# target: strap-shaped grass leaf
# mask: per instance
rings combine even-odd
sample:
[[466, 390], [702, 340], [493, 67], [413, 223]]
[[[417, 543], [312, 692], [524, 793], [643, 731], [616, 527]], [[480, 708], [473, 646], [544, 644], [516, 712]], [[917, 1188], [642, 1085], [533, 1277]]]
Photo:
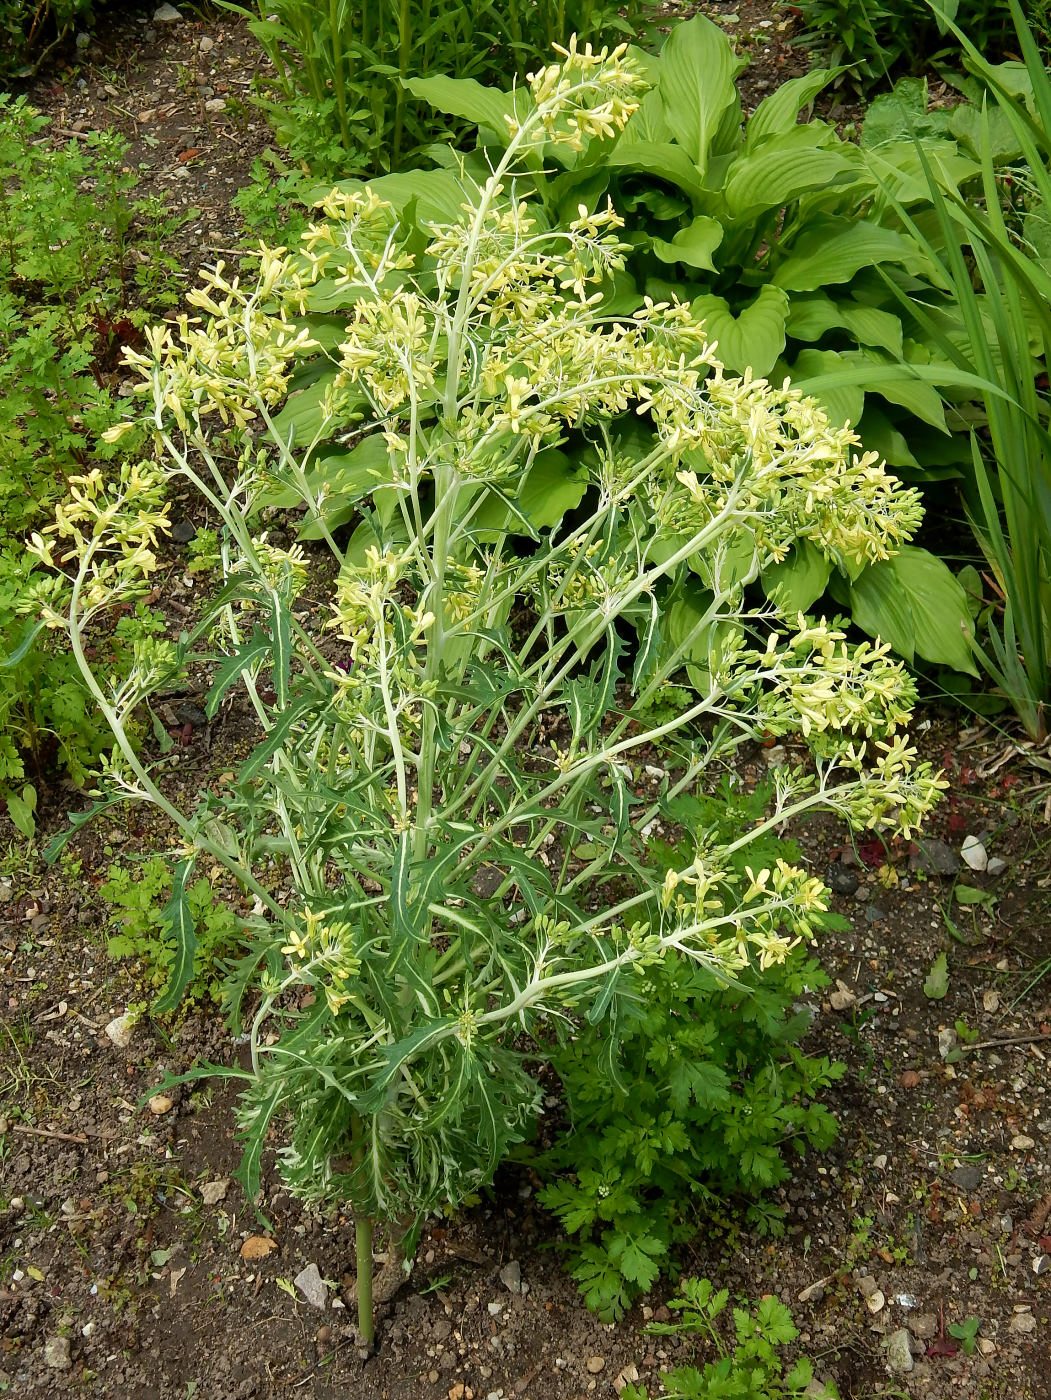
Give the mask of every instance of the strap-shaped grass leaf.
[[162, 911], [162, 919], [175, 941], [174, 959], [166, 990], [154, 1003], [153, 1012], [160, 1014], [175, 1010], [194, 975], [194, 962], [198, 946], [195, 927], [187, 895], [187, 885], [195, 864], [196, 856], [181, 860], [176, 866], [170, 898]]

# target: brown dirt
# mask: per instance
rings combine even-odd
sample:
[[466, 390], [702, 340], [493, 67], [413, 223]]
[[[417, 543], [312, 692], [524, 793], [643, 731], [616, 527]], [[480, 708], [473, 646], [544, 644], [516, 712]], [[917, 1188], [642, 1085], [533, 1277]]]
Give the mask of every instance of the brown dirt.
[[[132, 968], [106, 959], [107, 913], [97, 893], [110, 860], [164, 847], [164, 837], [132, 816], [103, 819], [71, 845], [69, 859], [48, 870], [10, 843], [0, 885], [0, 1318], [0, 1394], [90, 1393], [111, 1400], [218, 1400], [298, 1394], [366, 1400], [566, 1400], [614, 1394], [614, 1380], [632, 1364], [655, 1391], [660, 1367], [694, 1355], [694, 1344], [643, 1334], [657, 1295], [612, 1329], [595, 1321], [560, 1270], [552, 1222], [535, 1204], [528, 1174], [504, 1171], [487, 1201], [427, 1230], [410, 1279], [380, 1311], [378, 1354], [364, 1361], [356, 1350], [346, 1284], [353, 1247], [348, 1219], [292, 1202], [267, 1163], [264, 1229], [237, 1186], [201, 1188], [228, 1180], [237, 1160], [228, 1087], [184, 1087], [159, 1117], [140, 1102], [166, 1071], [178, 1073], [203, 1057], [231, 1064], [237, 1053], [213, 1008], [192, 1008], [172, 1025], [143, 1019], [122, 1051], [103, 1032], [110, 1019], [147, 998]], [[1032, 981], [1051, 959], [1045, 769], [995, 731], [961, 732], [958, 717], [930, 714], [918, 729], [925, 753], [945, 764], [953, 785], [929, 832], [958, 851], [965, 836], [986, 832], [989, 851], [1009, 862], [1003, 875], [922, 876], [908, 847], [853, 852], [843, 831], [822, 820], [796, 832], [814, 871], [860, 890], [835, 899], [852, 932], [827, 939], [819, 955], [842, 989], [818, 1006], [806, 1050], [844, 1059], [849, 1072], [825, 1097], [842, 1125], [835, 1148], [800, 1162], [782, 1195], [788, 1231], [772, 1241], [707, 1226], [680, 1259], [684, 1270], [713, 1277], [743, 1298], [774, 1291], [792, 1308], [818, 1372], [853, 1400], [903, 1394], [928, 1400], [1050, 1400], [1051, 1127], [1047, 1059], [1051, 1052], [1051, 975]], [[228, 203], [269, 134], [248, 109], [208, 111], [206, 102], [247, 93], [255, 51], [245, 31], [225, 17], [159, 29], [131, 16], [102, 31], [77, 70], [51, 77], [32, 93], [65, 132], [115, 124], [129, 136], [145, 187], [201, 214], [188, 229], [187, 265], [232, 246], [239, 224]], [[244, 740], [237, 715], [211, 729], [188, 727], [171, 781], [190, 790], [217, 778]], [[754, 103], [779, 78], [804, 68], [768, 6], [723, 6], [756, 41]], [[891, 1331], [912, 1324], [917, 1362], [909, 1375], [890, 1377], [882, 1344]], [[310, 1263], [332, 1284], [322, 1312], [285, 1287]], [[972, 1315], [981, 1319], [979, 1349], [954, 1353], [946, 1329]], [[939, 952], [949, 953], [949, 991], [938, 1001], [922, 987]], [[78, 794], [54, 792], [43, 817], [52, 832]], [[527, 1291], [512, 1294], [499, 1277], [508, 1261], [518, 1261]], [[266, 1234], [275, 1245], [262, 1259], [242, 1258], [244, 1241]], [[944, 1031], [978, 1038], [950, 1061]], [[989, 905], [960, 903], [963, 885], [991, 892]], [[744, 759], [756, 777], [771, 755], [759, 750]], [[876, 1286], [886, 1301], [874, 1312], [862, 1296]]]

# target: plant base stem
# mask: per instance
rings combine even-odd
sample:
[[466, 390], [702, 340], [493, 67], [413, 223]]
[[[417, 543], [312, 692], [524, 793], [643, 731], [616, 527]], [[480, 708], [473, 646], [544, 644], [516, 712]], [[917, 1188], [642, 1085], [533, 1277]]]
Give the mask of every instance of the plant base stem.
[[370, 1348], [374, 1342], [373, 1293], [373, 1269], [372, 1246], [373, 1225], [371, 1219], [356, 1217], [355, 1222], [355, 1239], [358, 1318], [358, 1329], [362, 1343]]

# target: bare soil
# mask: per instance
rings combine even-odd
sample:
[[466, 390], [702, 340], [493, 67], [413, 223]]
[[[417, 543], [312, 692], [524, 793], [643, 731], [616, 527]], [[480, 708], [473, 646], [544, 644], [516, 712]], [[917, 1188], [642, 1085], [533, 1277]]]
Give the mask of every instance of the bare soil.
[[[111, 860], [164, 848], [166, 837], [130, 817], [103, 818], [72, 842], [68, 859], [49, 869], [20, 850], [10, 830], [0, 901], [0, 1394], [90, 1393], [106, 1400], [219, 1400], [299, 1394], [367, 1400], [568, 1400], [613, 1394], [634, 1371], [656, 1392], [659, 1369], [695, 1355], [695, 1343], [645, 1335], [646, 1321], [666, 1315], [656, 1294], [614, 1328], [594, 1320], [561, 1270], [556, 1227], [535, 1202], [530, 1174], [507, 1169], [479, 1206], [428, 1228], [409, 1279], [379, 1308], [378, 1351], [367, 1359], [356, 1350], [349, 1286], [353, 1225], [342, 1213], [303, 1207], [284, 1192], [272, 1158], [265, 1166], [265, 1228], [231, 1176], [238, 1158], [228, 1087], [184, 1087], [158, 1115], [143, 1100], [162, 1078], [204, 1059], [231, 1064], [238, 1055], [215, 1007], [192, 1007], [171, 1025], [143, 1017], [123, 1050], [104, 1033], [108, 1022], [147, 997], [133, 968], [107, 960], [108, 913], [97, 892]], [[927, 1400], [1051, 1400], [1051, 1100], [1051, 933], [1048, 786], [1051, 759], [1006, 731], [968, 729], [958, 714], [921, 714], [916, 731], [925, 754], [944, 766], [952, 785], [927, 834], [945, 848], [854, 843], [825, 819], [795, 832], [815, 873], [829, 878], [852, 928], [818, 950], [836, 991], [816, 1005], [806, 1051], [843, 1059], [849, 1070], [824, 1099], [841, 1124], [834, 1149], [799, 1160], [785, 1189], [786, 1235], [772, 1240], [706, 1221], [679, 1264], [751, 1299], [774, 1292], [794, 1310], [804, 1349], [845, 1398], [909, 1395]], [[235, 247], [240, 225], [228, 202], [270, 136], [246, 102], [256, 55], [250, 36], [229, 17], [199, 19], [166, 26], [125, 14], [33, 90], [59, 134], [115, 125], [129, 135], [144, 188], [198, 213], [186, 239], [186, 268]], [[182, 723], [170, 781], [190, 791], [219, 779], [247, 740], [237, 712], [213, 727]], [[762, 5], [718, 6], [758, 56], [750, 102], [806, 63], [784, 44], [783, 14]], [[56, 787], [44, 809], [41, 846], [84, 797]], [[1006, 866], [998, 876], [971, 871], [958, 856], [969, 835]], [[162, 595], [182, 608], [193, 604], [177, 545]], [[891, 1372], [885, 1342], [903, 1327], [911, 1337], [912, 1370]], [[310, 1304], [293, 1280], [312, 1264], [327, 1283], [323, 1308]], [[936, 956], [948, 954], [948, 989], [940, 1000], [923, 992]], [[745, 779], [756, 779], [779, 754], [759, 749], [742, 757]], [[948, 1329], [978, 1317], [978, 1344], [969, 1355]]]

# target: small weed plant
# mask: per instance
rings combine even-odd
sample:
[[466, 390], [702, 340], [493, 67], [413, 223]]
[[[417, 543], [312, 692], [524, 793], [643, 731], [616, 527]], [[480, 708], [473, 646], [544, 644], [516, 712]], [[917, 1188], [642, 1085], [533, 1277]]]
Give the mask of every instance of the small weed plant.
[[91, 9], [91, 0], [0, 0], [0, 83], [14, 77], [29, 77], [49, 52], [68, 36], [76, 20], [82, 16], [87, 17]]
[[[796, 947], [779, 963], [761, 972], [753, 959], [729, 984], [695, 961], [675, 953], [636, 975], [624, 995], [615, 1056], [608, 1052], [609, 1025], [587, 1023], [552, 1052], [552, 1063], [562, 1082], [570, 1127], [538, 1165], [557, 1178], [539, 1194], [575, 1239], [569, 1250], [572, 1271], [591, 1307], [606, 1321], [614, 1320], [670, 1266], [669, 1249], [694, 1233], [705, 1211], [717, 1212], [725, 1199], [756, 1198], [790, 1174], [781, 1151], [827, 1147], [836, 1134], [835, 1120], [813, 1098], [844, 1071], [842, 1065], [803, 1055], [795, 1044], [809, 1024], [808, 1012], [793, 1007], [828, 980], [802, 947]], [[681, 796], [666, 808], [682, 836], [672, 844], [651, 839], [650, 852], [666, 871], [679, 869], [711, 843], [729, 853], [722, 912], [733, 914], [735, 894], [748, 886], [747, 866], [799, 862], [796, 846], [770, 833], [741, 844], [739, 834], [763, 823], [773, 795], [771, 789], [745, 794], [726, 784], [713, 796]], [[749, 1223], [761, 1230], [779, 1229], [779, 1212], [760, 1200], [747, 1207]], [[815, 931], [838, 926], [837, 915], [816, 916]]]
[[[98, 893], [111, 905], [110, 920], [116, 931], [107, 939], [107, 952], [112, 959], [138, 961], [146, 987], [156, 990], [168, 984], [176, 954], [176, 943], [168, 907], [171, 896], [172, 872], [169, 863], [157, 855], [137, 866], [112, 863]], [[193, 973], [186, 994], [193, 999], [220, 1003], [226, 963], [238, 949], [240, 922], [230, 909], [217, 902], [209, 880], [201, 878], [185, 889], [186, 910], [193, 925], [196, 946]]]
[[[555, 228], [514, 195], [517, 170], [551, 141], [570, 152], [591, 136], [623, 130], [646, 85], [624, 50], [594, 54], [573, 45], [533, 79], [503, 155], [483, 184], [465, 182], [452, 218], [402, 217], [373, 193], [331, 193], [297, 251], [262, 251], [255, 280], [230, 280], [218, 266], [190, 299], [199, 316], [149, 330], [147, 352], [135, 354], [163, 463], [127, 464], [119, 481], [85, 476], [54, 527], [33, 540], [41, 562], [68, 575], [43, 621], [63, 630], [117, 745], [108, 797], [151, 803], [182, 833], [170, 904], [177, 951], [168, 996], [189, 984], [197, 946], [185, 896], [199, 852], [227, 868], [256, 902], [234, 988], [234, 1028], [246, 1004], [249, 1066], [220, 1071], [242, 1079], [243, 1185], [254, 1200], [271, 1128], [287, 1131], [280, 1167], [294, 1192], [348, 1203], [356, 1218], [361, 1332], [371, 1337], [372, 1222], [421, 1219], [476, 1192], [533, 1124], [542, 1097], [528, 1059], [581, 1018], [615, 1027], [633, 975], [676, 953], [730, 983], [755, 963], [764, 972], [814, 936], [827, 909], [822, 884], [782, 857], [739, 870], [734, 854], [800, 812], [830, 808], [857, 826], [912, 831], [943, 785], [907, 743], [913, 683], [881, 646], [850, 647], [834, 622], [751, 609], [746, 588], [803, 533], [820, 549], [862, 560], [888, 554], [915, 501], [810, 400], [756, 379], [727, 377], [688, 305], [650, 301], [625, 316], [610, 300], [624, 255], [614, 210], [580, 211]], [[148, 587], [166, 473], [194, 484], [221, 519], [221, 589], [180, 653], [158, 640], [123, 687], [111, 687], [84, 653], [91, 614]], [[124, 735], [129, 708], [192, 656], [215, 667], [208, 712], [242, 686], [258, 720], [261, 739], [232, 784], [185, 812], [165, 795]], [[810, 737], [816, 758], [779, 769], [764, 821], [726, 847], [713, 837], [665, 872], [642, 835], [663, 804], [689, 792], [738, 745], [761, 731]], [[295, 493], [329, 566], [258, 531], [252, 508], [276, 493]], [[707, 681], [688, 707], [657, 727], [634, 720], [703, 639]], [[671, 650], [660, 647], [661, 591], [686, 559], [703, 585], [703, 605]], [[673, 746], [677, 765], [657, 800], [639, 799], [624, 776], [634, 756], [656, 743]], [[339, 373], [319, 395], [296, 369], [314, 354], [307, 304], [329, 307], [328, 352]], [[314, 449], [337, 438], [323, 470]], [[321, 615], [306, 602], [325, 588]]]
[[[839, 1400], [835, 1388], [816, 1381], [812, 1362], [804, 1355], [788, 1371], [779, 1353], [799, 1336], [788, 1309], [773, 1295], [764, 1296], [757, 1306], [732, 1308], [734, 1339], [732, 1346], [725, 1342], [716, 1322], [729, 1306], [729, 1290], [716, 1290], [708, 1279], [684, 1280], [680, 1296], [670, 1300], [668, 1307], [680, 1315], [676, 1322], [649, 1325], [650, 1334], [704, 1339], [720, 1358], [700, 1366], [689, 1364], [662, 1373], [660, 1395], [666, 1400], [789, 1400], [793, 1397], [811, 1397], [815, 1400]], [[630, 1384], [621, 1391], [626, 1400], [649, 1400], [649, 1390]]]

